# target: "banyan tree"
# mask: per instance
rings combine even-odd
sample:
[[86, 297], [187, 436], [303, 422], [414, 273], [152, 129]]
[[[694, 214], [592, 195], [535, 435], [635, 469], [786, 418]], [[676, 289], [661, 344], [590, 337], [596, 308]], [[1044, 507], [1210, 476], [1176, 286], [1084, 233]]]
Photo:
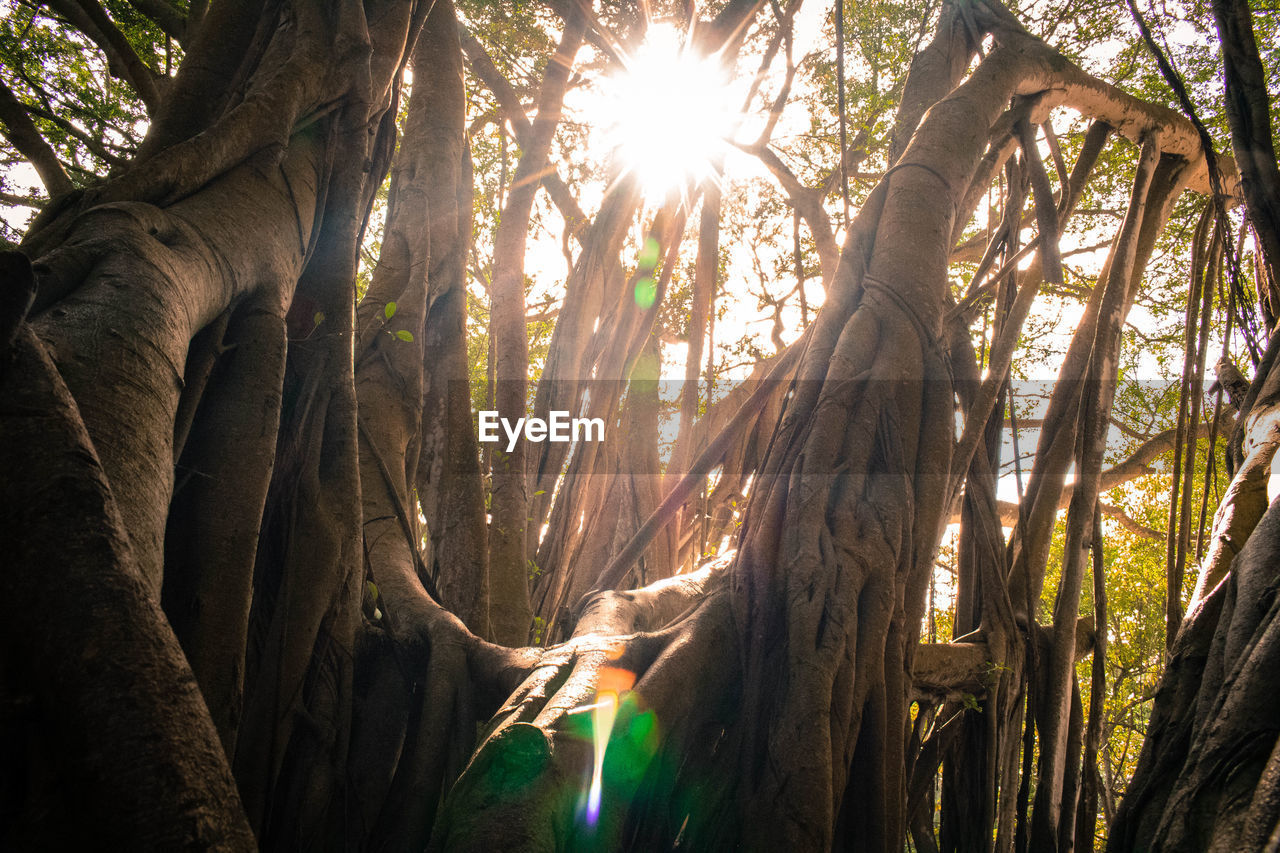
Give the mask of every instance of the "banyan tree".
[[[1175, 447], [1167, 591], [1154, 594], [1171, 646], [1135, 774], [1108, 825], [1110, 850], [1270, 849], [1280, 837], [1280, 716], [1270, 695], [1280, 657], [1274, 625], [1280, 522], [1269, 510], [1280, 383], [1273, 324], [1280, 206], [1266, 79], [1244, 1], [1216, 0], [1232, 147], [1218, 152], [1164, 56], [1177, 107], [1134, 96], [1072, 62], [995, 0], [959, 0], [930, 11], [876, 148], [846, 125], [820, 186], [799, 178], [769, 144], [795, 75], [791, 44], [801, 1], [693, 4], [550, 2], [531, 105], [475, 30], [476, 8], [447, 0], [47, 1], [7, 7], [30, 62], [0, 71], [0, 119], [7, 149], [34, 168], [47, 194], [21, 240], [0, 258], [0, 846], [7, 849], [536, 850], [1061, 850], [1093, 848], [1100, 809], [1099, 749], [1107, 647], [1105, 493]], [[797, 269], [823, 291], [799, 333], [718, 401], [686, 395], [675, 446], [659, 455], [655, 361], [675, 280], [688, 278], [687, 386], [697, 387], [725, 241], [720, 161], [655, 201], [620, 160], [596, 204], [580, 202], [555, 142], [582, 55], [624, 66], [652, 17], [677, 18], [690, 55], [727, 66], [747, 51], [789, 68], [772, 98], [759, 139], [734, 144], [776, 181], [794, 225]], [[1186, 282], [1186, 360], [1177, 426], [1120, 466], [1106, 459], [1125, 328], [1172, 215], [1197, 210]], [[1015, 359], [1040, 295], [1064, 289], [1063, 239], [1102, 165], [1123, 199], [1018, 475], [1018, 501], [1001, 498]], [[476, 239], [489, 240], [488, 385], [495, 410], [540, 416], [568, 410], [604, 421], [603, 442], [480, 445], [473, 408], [468, 283]], [[96, 57], [93, 71], [126, 91], [141, 130], [134, 146], [61, 115], [38, 74], [55, 72], [49, 27]], [[545, 353], [531, 356], [526, 289], [537, 204], [557, 210], [568, 264]], [[478, 228], [468, 86], [483, 86], [514, 154], [487, 231]], [[1229, 323], [1256, 344], [1256, 364], [1217, 363], [1218, 410], [1202, 407], [1214, 296], [1230, 293]], [[1198, 438], [1226, 438], [1230, 481], [1210, 526], [1195, 527]], [[956, 556], [952, 639], [925, 635], [935, 565], [944, 540]], [[1242, 270], [1237, 210], [1246, 211], [1257, 266]], [[838, 96], [845, 104], [844, 4], [837, 4]], [[849, 174], [877, 157], [882, 166], [851, 201]], [[84, 143], [101, 169], [68, 164], [66, 150]], [[1061, 147], [1052, 126], [1066, 115], [1083, 130]]]

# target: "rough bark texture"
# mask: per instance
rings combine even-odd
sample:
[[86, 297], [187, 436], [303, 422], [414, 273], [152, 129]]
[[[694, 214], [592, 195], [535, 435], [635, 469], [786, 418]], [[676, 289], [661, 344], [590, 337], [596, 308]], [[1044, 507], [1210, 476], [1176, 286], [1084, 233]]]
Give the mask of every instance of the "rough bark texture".
[[[677, 843], [699, 849], [744, 846], [762, 849], [896, 849], [905, 834], [907, 705], [911, 650], [923, 610], [926, 576], [947, 511], [952, 388], [941, 338], [948, 245], [961, 188], [967, 188], [1009, 95], [1052, 80], [1064, 80], [1067, 95], [1137, 137], [1166, 117], [1135, 121], [1128, 102], [1052, 62], [1019, 30], [1001, 29], [1000, 42], [965, 83], [937, 82], [938, 95], [898, 164], [859, 215], [828, 301], [804, 345], [794, 383], [755, 483], [738, 550], [715, 575], [725, 587], [654, 636], [619, 637], [629, 624], [599, 623], [583, 614], [569, 643], [504, 711], [451, 796], [438, 845], [459, 849], [586, 842], [625, 847]], [[612, 801], [591, 830], [566, 789], [591, 766], [571, 711], [584, 709], [610, 660], [636, 676], [635, 692], [645, 711], [673, 725], [645, 760], [613, 776]], [[1130, 226], [1113, 263], [1111, 296], [1093, 309], [1107, 320], [1089, 327], [1085, 355], [1099, 336], [1112, 355], [1079, 359], [1075, 388], [1084, 386], [1086, 365], [1099, 383], [1114, 382], [1114, 339], [1152, 241], [1184, 176], [1177, 151], [1192, 153], [1187, 127], [1176, 122], [1160, 169], [1152, 145]], [[731, 702], [691, 711], [664, 679], [712, 671], [737, 683]], [[1067, 735], [1063, 753], [1079, 754], [1082, 730], [1078, 702], [1059, 728]], [[500, 798], [491, 786], [500, 765], [518, 778], [519, 795]], [[1105, 400], [1101, 400], [1083, 451], [1098, 460], [1097, 422], [1105, 423]], [[712, 748], [695, 746], [706, 727], [723, 731]], [[693, 639], [711, 635], [732, 648], [711, 650]], [[699, 780], [734, 778], [729, 790]], [[1068, 844], [1076, 819], [1073, 805], [1064, 835]], [[1147, 183], [1158, 186], [1144, 216]], [[1088, 526], [1092, 530], [1093, 501], [1085, 491]], [[1063, 773], [1073, 792], [1079, 776]], [[1017, 754], [1005, 748], [1002, 769]], [[696, 806], [685, 791], [702, 792]]]
[[[426, 318], [421, 350], [424, 374], [421, 437], [415, 483], [430, 542], [425, 563], [437, 586], [441, 603], [480, 636], [490, 637], [485, 507], [480, 475], [478, 446], [471, 414], [466, 344], [466, 259], [472, 233], [472, 166], [462, 130], [465, 119], [461, 60], [451, 5], [438, 2], [415, 50], [415, 64], [426, 76], [423, 87], [409, 105], [419, 110], [424, 127], [404, 129], [404, 138], [422, 160], [412, 178], [420, 181], [426, 207], [428, 250], [426, 269]], [[420, 210], [402, 218], [410, 240], [423, 221]], [[410, 265], [414, 276], [421, 266]]]
[[[9, 816], [0, 832], [0, 844], [13, 849], [102, 846], [155, 851], [179, 848], [249, 850], [255, 844], [212, 721], [183, 653], [133, 558], [105, 474], [76, 415], [74, 401], [33, 333], [25, 330], [0, 377], [0, 414], [7, 430], [0, 462], [6, 473], [0, 499], [3, 539], [11, 545], [2, 578], [5, 654], [0, 705], [5, 723], [5, 792]], [[53, 522], [69, 514], [77, 520], [69, 531]], [[6, 288], [22, 283], [6, 275]]]
[[[360, 616], [360, 516], [352, 353], [355, 262], [365, 218], [392, 151], [398, 74], [426, 7], [345, 3], [326, 9], [302, 2], [251, 11], [227, 3], [205, 18], [181, 73], [171, 82], [138, 157], [111, 179], [48, 209], [23, 242], [39, 287], [22, 343], [30, 364], [56, 364], [57, 376], [35, 368], [7, 372], [6, 402], [65, 386], [61, 404], [39, 404], [79, 445], [80, 472], [61, 481], [67, 489], [96, 489], [101, 507], [92, 514], [43, 512], [5, 539], [46, 543], [42, 564], [92, 572], [94, 578], [60, 584], [63, 639], [47, 643], [48, 666], [84, 668], [49, 682], [76, 693], [35, 724], [49, 744], [73, 731], [86, 738], [68, 768], [80, 767], [100, 790], [82, 792], [87, 826], [118, 848], [253, 847], [249, 826], [264, 846], [307, 846], [331, 834], [343, 809], [355, 638]], [[7, 501], [30, 505], [48, 474], [5, 462]], [[12, 825], [19, 839], [66, 810], [70, 789]], [[32, 696], [32, 674], [6, 670], [6, 690]], [[92, 561], [74, 553], [81, 528], [103, 543]], [[27, 449], [16, 419], [5, 419], [5, 446]], [[175, 627], [201, 691], [168, 632]], [[235, 769], [237, 796], [227, 777], [228, 755]], [[32, 574], [15, 569], [7, 583]]]
[[[1275, 453], [1275, 417], [1280, 370], [1273, 367], [1255, 379], [1254, 401], [1244, 422], [1245, 459], [1220, 507], [1195, 599], [1175, 639], [1134, 778], [1118, 810], [1108, 849], [1264, 849], [1280, 823], [1280, 810], [1270, 782], [1269, 761], [1280, 733], [1270, 699], [1277, 665], [1273, 605], [1280, 580], [1275, 571], [1280, 519], [1266, 476]], [[1208, 570], [1222, 579], [1206, 581]]]

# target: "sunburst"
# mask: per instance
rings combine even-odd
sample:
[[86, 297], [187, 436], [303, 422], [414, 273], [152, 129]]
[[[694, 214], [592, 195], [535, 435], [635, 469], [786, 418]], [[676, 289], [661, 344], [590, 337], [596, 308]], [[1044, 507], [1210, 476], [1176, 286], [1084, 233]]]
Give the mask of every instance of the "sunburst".
[[622, 68], [603, 82], [602, 123], [621, 170], [634, 176], [646, 197], [656, 198], [698, 182], [717, 178], [718, 164], [725, 155], [738, 122], [736, 111], [731, 108], [727, 73], [718, 55], [701, 55], [677, 27], [656, 22], [649, 27], [643, 44], [622, 59]]

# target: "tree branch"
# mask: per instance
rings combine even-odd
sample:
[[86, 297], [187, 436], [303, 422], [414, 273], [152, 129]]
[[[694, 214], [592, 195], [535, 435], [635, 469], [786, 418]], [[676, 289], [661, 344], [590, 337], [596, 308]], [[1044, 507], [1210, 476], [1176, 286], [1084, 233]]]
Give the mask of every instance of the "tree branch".
[[73, 185], [52, 148], [39, 132], [26, 109], [9, 87], [0, 79], [0, 122], [4, 127], [6, 136], [13, 145], [35, 168], [46, 190], [51, 197], [73, 190]]
[[[459, 32], [463, 48], [472, 70], [490, 90], [498, 103], [500, 111], [510, 125], [519, 145], [526, 146], [530, 138], [532, 127], [520, 103], [520, 99], [514, 88], [497, 67], [481, 43], [460, 23]], [[551, 199], [566, 220], [570, 233], [579, 240], [588, 220], [569, 188], [555, 170], [549, 167], [541, 177], [541, 182]]]
[[181, 10], [166, 0], [127, 0], [139, 12], [154, 21], [166, 35], [171, 37], [180, 44], [185, 45], [189, 36], [189, 31], [187, 18]]
[[[912, 687], [911, 691], [912, 699], [960, 699], [965, 696], [980, 697], [986, 694], [989, 686], [1005, 665], [1003, 661], [992, 660], [993, 653], [980, 630], [960, 640], [947, 643], [921, 643], [916, 646], [911, 668]], [[1077, 619], [1075, 635], [1075, 659], [1080, 660], [1094, 650], [1097, 639], [1093, 615], [1085, 615]], [[1047, 638], [1045, 630], [1040, 628], [1040, 641], [1043, 646]]]
[[24, 196], [18, 194], [6, 192], [0, 192], [0, 204], [15, 206], [22, 206], [38, 210], [43, 208], [44, 204], [44, 200], [36, 197]]
[[95, 0], [44, 0], [47, 6], [79, 30], [105, 53], [110, 73], [132, 86], [150, 113], [154, 113], [159, 105], [161, 97], [157, 82], [158, 74], [148, 67], [136, 53], [124, 35]]
[[[870, 138], [871, 127], [875, 124], [877, 116], [865, 123], [848, 145], [844, 153], [843, 158], [850, 178], [855, 178], [863, 175], [857, 171], [857, 167], [868, 157], [867, 149]], [[840, 181], [840, 171], [838, 164], [827, 177], [820, 188], [823, 198], [836, 190]]]
[[830, 220], [821, 202], [821, 190], [805, 187], [774, 151], [766, 146], [748, 145], [738, 145], [744, 152], [755, 155], [777, 180], [793, 206], [809, 226], [814, 238], [823, 272], [824, 288], [830, 284], [840, 257], [840, 251], [835, 241]]
[[[1176, 429], [1171, 428], [1158, 433], [1143, 443], [1126, 459], [1100, 473], [1100, 491], [1108, 490], [1153, 472], [1149, 466], [1156, 458], [1172, 449], [1176, 440]], [[1115, 519], [1128, 530], [1149, 537], [1163, 538], [1163, 534], [1136, 521], [1117, 507], [1103, 503], [1101, 507], [1104, 514]], [[1000, 501], [998, 505], [1002, 523], [1012, 527], [1019, 519], [1019, 507], [1016, 502]], [[1059, 511], [1068, 508], [1072, 492], [1072, 484], [1065, 484], [1062, 488], [1058, 506]], [[1230, 429], [1235, 419], [1235, 412], [1223, 412], [1219, 417], [1219, 431]], [[1201, 422], [1196, 431], [1196, 438], [1208, 438], [1213, 424]], [[1035, 428], [1044, 421], [1026, 421], [1019, 419], [1019, 428]], [[958, 523], [960, 519], [958, 513], [952, 515], [952, 523]]]
[[110, 165], [119, 165], [126, 162], [126, 158], [112, 152], [103, 145], [102, 141], [53, 111], [40, 106], [26, 106], [28, 113], [54, 123], [65, 132], [79, 141], [89, 151]]
[[545, 0], [545, 5], [566, 22], [574, 15], [582, 15], [587, 23], [585, 39], [604, 54], [611, 62], [619, 63], [621, 55], [625, 52], [610, 29], [603, 24], [595, 13], [591, 3], [584, 0]]

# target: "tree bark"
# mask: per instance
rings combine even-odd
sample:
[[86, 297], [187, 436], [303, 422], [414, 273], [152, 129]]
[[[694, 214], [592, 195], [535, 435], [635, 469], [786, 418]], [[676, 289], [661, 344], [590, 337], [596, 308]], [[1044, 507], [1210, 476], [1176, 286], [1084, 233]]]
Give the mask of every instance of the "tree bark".
[[[190, 669], [134, 557], [104, 471], [76, 411], [75, 403], [40, 342], [25, 328], [0, 379], [0, 414], [5, 426], [0, 465], [6, 473], [0, 492], [0, 529], [11, 548], [0, 583], [6, 655], [0, 674], [0, 702], [17, 726], [6, 728], [6, 775], [27, 791], [24, 806], [0, 831], [0, 843], [11, 848], [100, 846], [156, 851], [190, 847], [215, 850], [252, 850], [256, 846], [214, 727]], [[15, 754], [8, 738], [24, 736], [30, 748]], [[75, 522], [65, 528], [49, 521], [70, 516]], [[6, 275], [5, 288], [21, 283]]]
[[[525, 416], [527, 410], [528, 346], [524, 292], [524, 260], [532, 206], [557, 124], [573, 60], [582, 41], [584, 23], [578, 14], [569, 19], [556, 52], [549, 61], [539, 96], [538, 113], [518, 164], [495, 239], [490, 333], [496, 342], [495, 405], [501, 417], [513, 420]], [[490, 618], [496, 640], [520, 646], [527, 640], [532, 616], [529, 601], [529, 570], [526, 538], [529, 519], [529, 491], [526, 473], [526, 446], [520, 439], [511, 450], [495, 450], [493, 457], [489, 535], [490, 593]]]

